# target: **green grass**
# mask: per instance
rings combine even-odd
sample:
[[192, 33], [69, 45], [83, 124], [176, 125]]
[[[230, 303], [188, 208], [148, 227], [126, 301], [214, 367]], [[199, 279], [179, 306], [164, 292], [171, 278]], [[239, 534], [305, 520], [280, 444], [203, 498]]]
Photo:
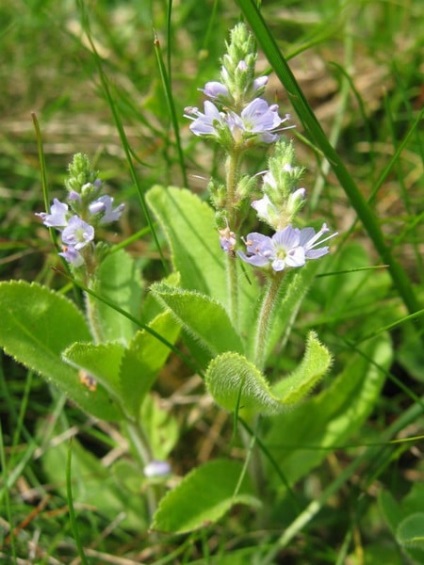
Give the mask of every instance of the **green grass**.
[[[144, 500], [132, 473], [133, 457], [115, 428], [87, 417], [41, 380], [2, 354], [0, 366], [1, 457], [0, 510], [0, 559], [7, 563], [75, 563], [84, 556], [87, 563], [252, 563], [255, 550], [258, 563], [307, 563], [402, 564], [404, 560], [382, 493], [389, 493], [399, 502], [423, 481], [423, 279], [423, 179], [424, 145], [422, 132], [424, 12], [421, 1], [265, 2], [259, 13], [254, 0], [161, 2], [141, 0], [86, 2], [39, 0], [5, 0], [0, 7], [1, 90], [0, 177], [0, 279], [36, 280], [55, 289], [66, 289], [67, 280], [56, 272], [53, 244], [33, 213], [43, 209], [43, 177], [31, 113], [35, 113], [42, 133], [48, 200], [61, 194], [67, 164], [75, 152], [86, 152], [95, 160], [117, 201], [129, 204], [118, 235], [110, 233], [111, 242], [127, 241], [127, 250], [138, 259], [146, 281], [164, 277], [168, 254], [162, 236], [144, 205], [144, 193], [154, 184], [187, 186], [207, 200], [205, 191], [212, 167], [221, 171], [221, 155], [212, 145], [191, 137], [183, 107], [201, 105], [203, 83], [218, 78], [219, 62], [228, 31], [243, 14], [258, 39], [261, 70], [274, 71], [266, 94], [294, 117], [299, 161], [307, 167], [304, 182], [313, 203], [305, 212], [313, 221], [323, 217], [340, 235], [324, 276], [320, 277], [309, 293], [287, 351], [297, 357], [305, 330], [315, 327], [334, 355], [334, 375], [349, 366], [357, 351], [366, 356], [369, 339], [387, 332], [395, 350], [390, 367], [384, 370], [385, 384], [373, 410], [342, 444], [331, 449], [318, 445], [301, 445], [304, 450], [323, 453], [322, 461], [287, 489], [285, 458], [297, 449], [286, 436], [271, 446], [267, 469], [277, 468], [268, 479], [275, 497], [265, 526], [256, 522], [253, 512], [239, 508], [221, 523], [181, 539], [149, 532], [141, 509]], [[242, 448], [232, 441], [232, 421], [209, 403], [191, 368], [175, 357], [158, 380], [157, 390], [178, 419], [182, 436], [172, 456], [173, 469], [181, 476], [201, 462], [223, 454], [239, 458]], [[292, 369], [291, 357], [275, 355], [272, 364], [276, 374]], [[68, 442], [74, 435], [85, 448], [84, 454]], [[131, 488], [131, 501], [122, 496], [118, 484]], [[405, 498], [411, 509], [422, 493]], [[264, 435], [273, 427], [269, 420], [263, 421]], [[141, 229], [143, 236], [134, 242], [131, 236]], [[252, 169], [261, 158], [252, 154]]]

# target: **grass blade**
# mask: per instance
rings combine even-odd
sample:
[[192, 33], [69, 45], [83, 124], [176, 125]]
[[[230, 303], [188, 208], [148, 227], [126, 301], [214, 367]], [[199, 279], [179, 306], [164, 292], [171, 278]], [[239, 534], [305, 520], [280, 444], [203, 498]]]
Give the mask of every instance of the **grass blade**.
[[171, 81], [163, 60], [159, 40], [155, 35], [154, 41], [154, 45], [158, 66], [169, 111], [171, 121], [174, 132], [178, 158], [183, 179], [184, 186], [188, 187], [188, 180], [184, 161], [184, 157], [181, 142], [179, 127], [172, 89]]

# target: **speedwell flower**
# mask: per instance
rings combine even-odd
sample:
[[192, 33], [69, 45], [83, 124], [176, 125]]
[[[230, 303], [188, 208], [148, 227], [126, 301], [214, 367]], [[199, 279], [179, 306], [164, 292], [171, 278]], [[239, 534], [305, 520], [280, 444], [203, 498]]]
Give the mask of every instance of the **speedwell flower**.
[[107, 195], [103, 195], [89, 205], [89, 210], [90, 214], [94, 215], [98, 215], [99, 219], [100, 217], [99, 224], [104, 225], [118, 220], [122, 214], [125, 205], [121, 204], [115, 208], [112, 208], [114, 199]]
[[80, 253], [80, 252], [76, 250], [74, 246], [68, 246], [64, 245], [62, 248], [62, 252], [59, 253], [60, 256], [64, 257], [64, 259], [75, 267], [81, 267], [84, 263], [84, 259]]
[[73, 247], [77, 251], [82, 249], [94, 239], [95, 231], [93, 227], [81, 219], [79, 216], [75, 215], [70, 218], [68, 223], [62, 232], [62, 240], [65, 245]]
[[270, 105], [264, 100], [260, 98], [256, 98], [247, 105], [241, 113], [240, 116], [234, 112], [230, 112], [228, 122], [234, 138], [237, 141], [246, 136], [259, 135], [261, 141], [265, 143], [272, 143], [278, 139], [278, 134], [273, 131], [284, 122], [288, 120], [290, 116], [285, 116], [285, 118], [281, 118], [278, 113], [278, 105], [274, 104]]
[[229, 91], [227, 87], [222, 83], [215, 81], [211, 81], [206, 83], [203, 89], [200, 89], [206, 96], [212, 99], [225, 98], [229, 97]]
[[294, 268], [304, 266], [307, 260], [320, 258], [329, 252], [328, 246], [321, 247], [314, 249], [319, 245], [338, 234], [335, 233], [320, 241], [321, 236], [330, 230], [324, 223], [321, 229], [317, 234], [313, 228], [298, 229], [291, 226], [287, 226], [282, 230], [278, 231], [271, 237], [265, 236], [259, 233], [254, 232], [247, 235], [246, 242], [248, 256], [242, 252], [237, 252], [242, 260], [255, 266], [260, 267], [265, 267], [271, 265], [272, 269], [277, 272], [283, 270], [287, 267]]
[[204, 101], [204, 113], [200, 112], [197, 108], [186, 108], [185, 110], [187, 118], [194, 120], [189, 129], [197, 136], [210, 135], [218, 136], [219, 134], [218, 127], [224, 128], [227, 127], [226, 118], [225, 114], [219, 111], [217, 107], [211, 101]]
[[67, 225], [68, 211], [69, 208], [67, 204], [61, 202], [57, 199], [54, 199], [50, 209], [50, 214], [43, 212], [34, 214], [42, 218], [44, 225], [48, 227], [63, 227]]

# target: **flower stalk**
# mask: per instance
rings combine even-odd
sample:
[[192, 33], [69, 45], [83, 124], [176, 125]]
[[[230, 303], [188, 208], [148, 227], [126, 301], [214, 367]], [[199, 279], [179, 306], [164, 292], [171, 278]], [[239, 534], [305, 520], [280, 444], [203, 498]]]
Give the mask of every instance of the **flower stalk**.
[[264, 292], [253, 339], [253, 360], [258, 368], [262, 370], [266, 361], [268, 338], [272, 325], [272, 321], [278, 306], [278, 301], [283, 280], [283, 272], [273, 272], [270, 275]]

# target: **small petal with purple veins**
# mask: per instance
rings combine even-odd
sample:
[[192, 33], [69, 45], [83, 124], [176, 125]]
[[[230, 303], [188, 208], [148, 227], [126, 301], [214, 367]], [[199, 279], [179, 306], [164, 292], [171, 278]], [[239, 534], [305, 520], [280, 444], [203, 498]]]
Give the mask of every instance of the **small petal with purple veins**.
[[317, 249], [313, 249], [318, 245], [320, 245], [325, 242], [337, 235], [337, 232], [330, 235], [320, 241], [318, 241], [322, 236], [330, 231], [325, 222], [317, 234], [313, 228], [305, 228], [300, 231], [300, 244], [305, 250], [305, 256], [309, 259], [315, 259], [321, 257], [329, 252], [328, 245]]
[[258, 134], [264, 143], [273, 143], [279, 136], [272, 132], [283, 123], [287, 118], [282, 119], [278, 113], [278, 106], [274, 104], [270, 106], [266, 101], [260, 98], [256, 98], [245, 107], [240, 116], [234, 112], [230, 112], [228, 121], [234, 138], [238, 140], [245, 134], [253, 135]]
[[82, 249], [94, 239], [95, 231], [93, 227], [84, 221], [77, 215], [71, 217], [66, 227], [62, 233], [62, 240], [65, 245], [73, 247], [74, 249], [78, 251]]
[[204, 113], [202, 113], [196, 108], [186, 108], [186, 117], [193, 120], [193, 122], [190, 126], [190, 130], [196, 135], [200, 136], [205, 135], [218, 135], [217, 126], [225, 126], [226, 124], [224, 113], [219, 112], [218, 108], [210, 101], [205, 101], [204, 106]]
[[45, 226], [50, 227], [56, 227], [58, 228], [67, 226], [68, 220], [68, 210], [69, 208], [67, 204], [63, 203], [56, 199], [54, 199], [53, 203], [50, 210], [50, 214], [46, 213], [36, 213], [35, 215], [41, 217]]

